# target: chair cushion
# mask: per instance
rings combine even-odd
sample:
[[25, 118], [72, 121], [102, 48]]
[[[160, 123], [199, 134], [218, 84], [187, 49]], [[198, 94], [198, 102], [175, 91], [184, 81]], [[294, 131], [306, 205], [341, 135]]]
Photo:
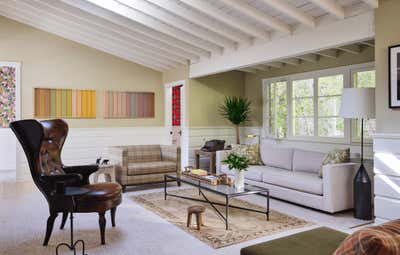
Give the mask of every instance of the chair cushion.
[[265, 165], [290, 170], [292, 170], [293, 150], [292, 148], [281, 148], [276, 146], [269, 143], [262, 143], [261, 147], [260, 148], [260, 153], [262, 161]]
[[325, 153], [295, 149], [294, 151], [293, 158], [293, 171], [301, 171], [315, 173], [319, 173], [320, 170], [322, 165], [322, 162], [326, 154]]
[[270, 184], [275, 185], [308, 193], [318, 195], [323, 195], [323, 182], [319, 175], [314, 173], [288, 171], [288, 170], [271, 167], [267, 167], [263, 172], [263, 182]]
[[151, 174], [158, 173], [162, 173], [175, 172], [177, 167], [177, 166], [176, 162], [168, 161], [157, 161], [153, 162], [149, 162], [133, 163], [129, 163], [128, 166], [128, 174], [129, 176], [136, 175]]
[[367, 227], [355, 232], [351, 235], [347, 237], [337, 249], [333, 255], [395, 255], [400, 254], [400, 220], [394, 220], [378, 226]]
[[161, 161], [162, 159], [161, 150], [160, 145], [136, 145], [132, 146], [128, 146], [127, 148], [127, 152], [128, 162], [146, 162]]
[[347, 234], [327, 228], [322, 227], [281, 238], [261, 243], [247, 247], [241, 249], [240, 254], [243, 255], [313, 255], [331, 255], [340, 243], [346, 238]]
[[[245, 178], [250, 180], [262, 182], [262, 179], [263, 173], [266, 167], [264, 166], [263, 166], [252, 165], [247, 168], [247, 171], [243, 172], [245, 173]], [[235, 171], [229, 169], [227, 164], [223, 164], [222, 166], [221, 164], [221, 172], [230, 175], [235, 175]]]
[[94, 201], [111, 200], [119, 196], [121, 196], [122, 188], [119, 184], [115, 183], [106, 182], [102, 183], [90, 184], [82, 187], [90, 190], [90, 192], [78, 197], [78, 201], [83, 202], [90, 201]]

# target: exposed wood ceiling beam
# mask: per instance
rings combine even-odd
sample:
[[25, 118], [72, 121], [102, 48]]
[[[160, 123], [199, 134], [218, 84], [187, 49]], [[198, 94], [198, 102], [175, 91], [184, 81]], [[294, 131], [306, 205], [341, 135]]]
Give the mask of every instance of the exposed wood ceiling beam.
[[345, 12], [343, 7], [338, 3], [334, 0], [311, 0], [311, 2], [312, 2], [324, 10], [328, 12], [336, 17], [340, 19], [344, 19], [345, 17]]
[[49, 9], [50, 7], [50, 12], [57, 11], [55, 12], [60, 12], [69, 17], [70, 20], [82, 25], [86, 24], [92, 27], [96, 27], [96, 30], [100, 31], [104, 31], [104, 34], [111, 35], [115, 38], [120, 38], [124, 43], [128, 43], [131, 47], [133, 45], [142, 49], [152, 55], [155, 53], [159, 54], [160, 56], [170, 60], [178, 62], [182, 64], [188, 64], [188, 58], [180, 56], [175, 53], [176, 49], [161, 46], [156, 44], [152, 41], [147, 40], [143, 40], [139, 37], [134, 35], [122, 27], [116, 25], [105, 21], [96, 17], [91, 16], [61, 2], [52, 0], [41, 0], [40, 2], [24, 1], [32, 6], [36, 6], [36, 5], [42, 9]]
[[360, 44], [370, 47], [374, 48], [375, 46], [375, 41], [373, 40], [368, 41], [360, 42]]
[[148, 15], [164, 22], [164, 23], [168, 24], [196, 37], [201, 38], [217, 45], [221, 47], [226, 48], [231, 50], [235, 49], [235, 42], [232, 41], [215, 34], [201, 27], [193, 25], [186, 21], [176, 16], [165, 11], [154, 5], [149, 3], [142, 0], [118, 0], [116, 1], [144, 13]]
[[265, 71], [263, 72], [268, 71], [270, 70], [270, 67], [263, 65], [255, 65], [257, 66], [252, 66], [252, 68], [262, 71]]
[[202, 56], [203, 57], [209, 57], [210, 53], [207, 51], [194, 46], [175, 38], [165, 34], [158, 32], [122, 16], [93, 4], [89, 3], [84, 0], [60, 0], [69, 5], [79, 9], [92, 15], [97, 16], [112, 23], [116, 24], [132, 31], [136, 33], [139, 33], [141, 37], [147, 37], [154, 41], [155, 43], [166, 44], [171, 47], [178, 48], [184, 54], [189, 54], [190, 58]]
[[361, 53], [361, 49], [362, 50], [360, 46], [358, 45], [348, 45], [344, 46], [338, 47], [336, 48], [338, 49], [345, 52], [353, 54], [357, 54]]
[[294, 6], [287, 2], [282, 0], [260, 0], [263, 2], [273, 8], [295, 19], [301, 23], [307, 26], [314, 28], [316, 25], [315, 19], [311, 16], [300, 10]]
[[269, 40], [269, 34], [267, 31], [259, 30], [248, 24], [241, 21], [241, 20], [231, 16], [228, 14], [210, 5], [206, 2], [202, 0], [182, 0], [180, 1], [206, 14], [211, 16], [216, 19], [241, 31], [242, 32], [261, 39], [265, 40]]
[[6, 5], [6, 1], [0, 1], [0, 14], [4, 16], [32, 26], [45, 31], [58, 35], [62, 37], [88, 46], [108, 53], [119, 57], [139, 64], [159, 71], [164, 71], [171, 68], [151, 61], [150, 61], [139, 56], [128, 54], [114, 45], [112, 45], [97, 38], [97, 41], [92, 38], [86, 34], [83, 34], [78, 31], [76, 31], [67, 26], [63, 26], [53, 22], [49, 26], [49, 23], [44, 23], [39, 21], [44, 18], [21, 9], [14, 6], [10, 6]]
[[260, 23], [264, 25], [268, 26], [276, 30], [286, 33], [291, 33], [291, 27], [286, 23], [276, 18], [266, 14], [263, 12], [247, 4], [241, 0], [222, 0], [223, 3], [228, 6], [232, 7], [242, 13], [256, 20]]
[[182, 7], [182, 5], [178, 4], [173, 1], [159, 0], [146, 0], [162, 8], [195, 24], [227, 38], [238, 43], [250, 44], [251, 42], [250, 38], [246, 36], [231, 29], [227, 29], [227, 27], [220, 24], [217, 24], [211, 20], [206, 18], [202, 15], [198, 14], [198, 13], [187, 8]]
[[314, 53], [320, 56], [323, 56], [324, 57], [336, 59], [338, 56], [338, 50], [334, 49], [329, 49], [321, 51]]
[[257, 70], [253, 68], [241, 68], [237, 70], [244, 72], [249, 73], [255, 74], [256, 72], [257, 74]]
[[[104, 29], [98, 26], [93, 26], [93, 24], [89, 22], [82, 21], [80, 18], [70, 14], [62, 9], [60, 10], [49, 5], [41, 1], [35, 2], [28, 0], [20, 0], [19, 2], [24, 8], [32, 11], [36, 13], [40, 13], [44, 16], [48, 16], [53, 18], [53, 19], [61, 24], [67, 24], [68, 26], [80, 28], [81, 31], [85, 31], [91, 34], [101, 37], [105, 40], [111, 42], [124, 48], [127, 53], [131, 53], [133, 52], [138, 55], [140, 55], [147, 59], [175, 68], [179, 66], [180, 64], [176, 59], [161, 52], [156, 56], [153, 51], [149, 49], [142, 45], [141, 47], [122, 39], [115, 33], [106, 29]], [[182, 65], [186, 62], [183, 60]]]
[[130, 19], [159, 32], [167, 34], [175, 38], [186, 42], [187, 43], [207, 51], [220, 54], [222, 53], [222, 49], [219, 47], [201, 39], [180, 30], [167, 25], [153, 18], [146, 15], [141, 12], [119, 3], [113, 0], [85, 0], [91, 3], [99, 6], [103, 8], [114, 12], [129, 19]]
[[279, 68], [278, 69], [283, 67], [284, 65], [284, 63], [276, 62], [272, 62], [263, 64], [264, 65], [275, 68]]
[[374, 8], [378, 8], [379, 6], [379, 1], [377, 0], [361, 0], [364, 2], [370, 6], [370, 7]]
[[300, 64], [301, 64], [301, 60], [299, 59], [293, 58], [289, 58], [291, 59], [287, 59], [279, 60], [279, 62], [290, 65], [296, 66]]
[[314, 54], [306, 54], [308, 55], [296, 56], [295, 58], [302, 60], [307, 62], [316, 63], [319, 61], [319, 56]]

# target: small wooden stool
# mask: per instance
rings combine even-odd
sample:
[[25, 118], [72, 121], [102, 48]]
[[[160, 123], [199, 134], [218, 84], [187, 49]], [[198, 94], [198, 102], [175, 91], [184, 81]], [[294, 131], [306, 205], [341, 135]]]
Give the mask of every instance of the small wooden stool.
[[193, 214], [195, 214], [196, 218], [197, 228], [197, 230], [200, 230], [201, 226], [204, 226], [204, 216], [205, 208], [204, 206], [194, 205], [196, 206], [192, 206], [188, 207], [187, 226], [189, 228], [191, 223], [192, 215]]

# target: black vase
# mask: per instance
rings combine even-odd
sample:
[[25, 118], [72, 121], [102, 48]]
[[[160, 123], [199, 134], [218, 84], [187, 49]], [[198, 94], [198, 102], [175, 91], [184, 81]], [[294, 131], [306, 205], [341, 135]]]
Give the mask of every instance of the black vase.
[[354, 182], [354, 217], [358, 219], [367, 220], [372, 220], [373, 217], [372, 212], [372, 199], [371, 182], [367, 172], [363, 164], [361, 164], [359, 169], [355, 177]]

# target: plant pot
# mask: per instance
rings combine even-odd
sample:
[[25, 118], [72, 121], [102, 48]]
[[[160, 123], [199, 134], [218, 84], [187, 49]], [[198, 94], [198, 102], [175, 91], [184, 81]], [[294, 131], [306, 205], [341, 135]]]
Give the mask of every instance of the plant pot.
[[237, 170], [235, 170], [235, 181], [234, 183], [235, 189], [241, 191], [239, 190], [244, 190], [244, 171], [242, 170], [243, 171]]

